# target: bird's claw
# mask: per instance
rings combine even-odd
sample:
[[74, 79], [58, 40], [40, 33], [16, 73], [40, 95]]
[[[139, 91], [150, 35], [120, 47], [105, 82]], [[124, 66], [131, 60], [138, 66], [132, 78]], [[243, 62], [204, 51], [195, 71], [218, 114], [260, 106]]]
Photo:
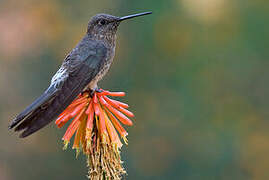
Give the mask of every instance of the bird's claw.
[[98, 93], [102, 93], [104, 90], [100, 88], [95, 88], [93, 89], [88, 89], [84, 90], [81, 94], [83, 95], [85, 93], [89, 94], [91, 98], [92, 97], [93, 97], [95, 92]]
[[93, 97], [95, 92], [99, 93], [103, 92], [103, 90], [99, 88], [94, 88], [96, 89], [90, 89], [90, 96]]

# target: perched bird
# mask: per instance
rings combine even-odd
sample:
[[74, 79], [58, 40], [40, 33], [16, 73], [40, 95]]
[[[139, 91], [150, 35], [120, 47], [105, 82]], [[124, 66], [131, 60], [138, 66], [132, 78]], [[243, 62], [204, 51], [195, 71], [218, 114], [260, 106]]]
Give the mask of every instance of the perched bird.
[[73, 50], [65, 58], [60, 68], [52, 78], [51, 83], [47, 90], [12, 121], [9, 127], [11, 129], [15, 127], [15, 131], [23, 131], [20, 135], [21, 138], [27, 137], [45, 126], [55, 119], [79, 94], [85, 90], [90, 90], [94, 91], [98, 90], [97, 84], [108, 71], [113, 60], [115, 52], [116, 31], [120, 23], [124, 20], [140, 16], [151, 14], [151, 11], [122, 17], [118, 17], [106, 14], [98, 14], [89, 21], [86, 34]]

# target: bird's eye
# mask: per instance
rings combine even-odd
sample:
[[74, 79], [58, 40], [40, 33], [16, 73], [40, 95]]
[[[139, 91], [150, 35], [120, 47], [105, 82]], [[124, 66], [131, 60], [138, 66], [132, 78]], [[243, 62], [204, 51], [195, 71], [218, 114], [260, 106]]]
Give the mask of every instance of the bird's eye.
[[97, 23], [100, 25], [105, 25], [106, 23], [106, 21], [102, 19], [103, 20], [101, 20]]

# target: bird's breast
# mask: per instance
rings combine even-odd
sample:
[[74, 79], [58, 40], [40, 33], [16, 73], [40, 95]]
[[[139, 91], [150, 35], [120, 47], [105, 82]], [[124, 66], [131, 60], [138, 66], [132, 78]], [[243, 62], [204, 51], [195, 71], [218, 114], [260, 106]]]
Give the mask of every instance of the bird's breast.
[[95, 89], [97, 87], [97, 83], [107, 74], [108, 70], [109, 70], [114, 58], [115, 51], [115, 47], [114, 47], [110, 49], [107, 54], [103, 63], [100, 68], [99, 72], [97, 74], [90, 83], [89, 82], [88, 88], [93, 89]]

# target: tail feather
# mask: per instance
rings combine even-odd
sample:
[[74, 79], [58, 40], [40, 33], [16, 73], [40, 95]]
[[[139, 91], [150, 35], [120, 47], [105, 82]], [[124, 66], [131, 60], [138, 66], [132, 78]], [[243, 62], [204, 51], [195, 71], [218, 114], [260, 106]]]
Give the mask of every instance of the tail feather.
[[39, 107], [41, 106], [52, 99], [55, 95], [57, 91], [56, 90], [54, 87], [50, 86], [45, 92], [30, 105], [14, 119], [9, 126], [9, 129], [11, 129], [17, 125], [19, 123], [26, 117], [29, 115]]
[[[28, 136], [33, 133], [42, 128], [46, 125], [50, 123], [55, 118], [74, 100], [79, 93], [80, 91], [75, 92], [70, 96], [67, 95], [71, 92], [67, 91], [69, 90], [63, 89], [57, 97], [55, 97], [53, 101], [45, 108], [36, 110], [36, 113], [33, 114], [33, 116], [29, 116], [29, 118], [25, 119], [25, 121], [18, 126], [18, 129], [21, 130], [25, 129], [23, 133], [19, 136], [22, 137], [22, 138]], [[67, 98], [63, 101], [61, 101], [63, 96]]]
[[40, 109], [38, 108], [33, 112], [21, 123], [13, 130], [16, 131], [20, 131], [26, 128], [28, 124], [30, 124], [32, 120], [33, 122], [34, 118], [35, 117], [40, 113]]

